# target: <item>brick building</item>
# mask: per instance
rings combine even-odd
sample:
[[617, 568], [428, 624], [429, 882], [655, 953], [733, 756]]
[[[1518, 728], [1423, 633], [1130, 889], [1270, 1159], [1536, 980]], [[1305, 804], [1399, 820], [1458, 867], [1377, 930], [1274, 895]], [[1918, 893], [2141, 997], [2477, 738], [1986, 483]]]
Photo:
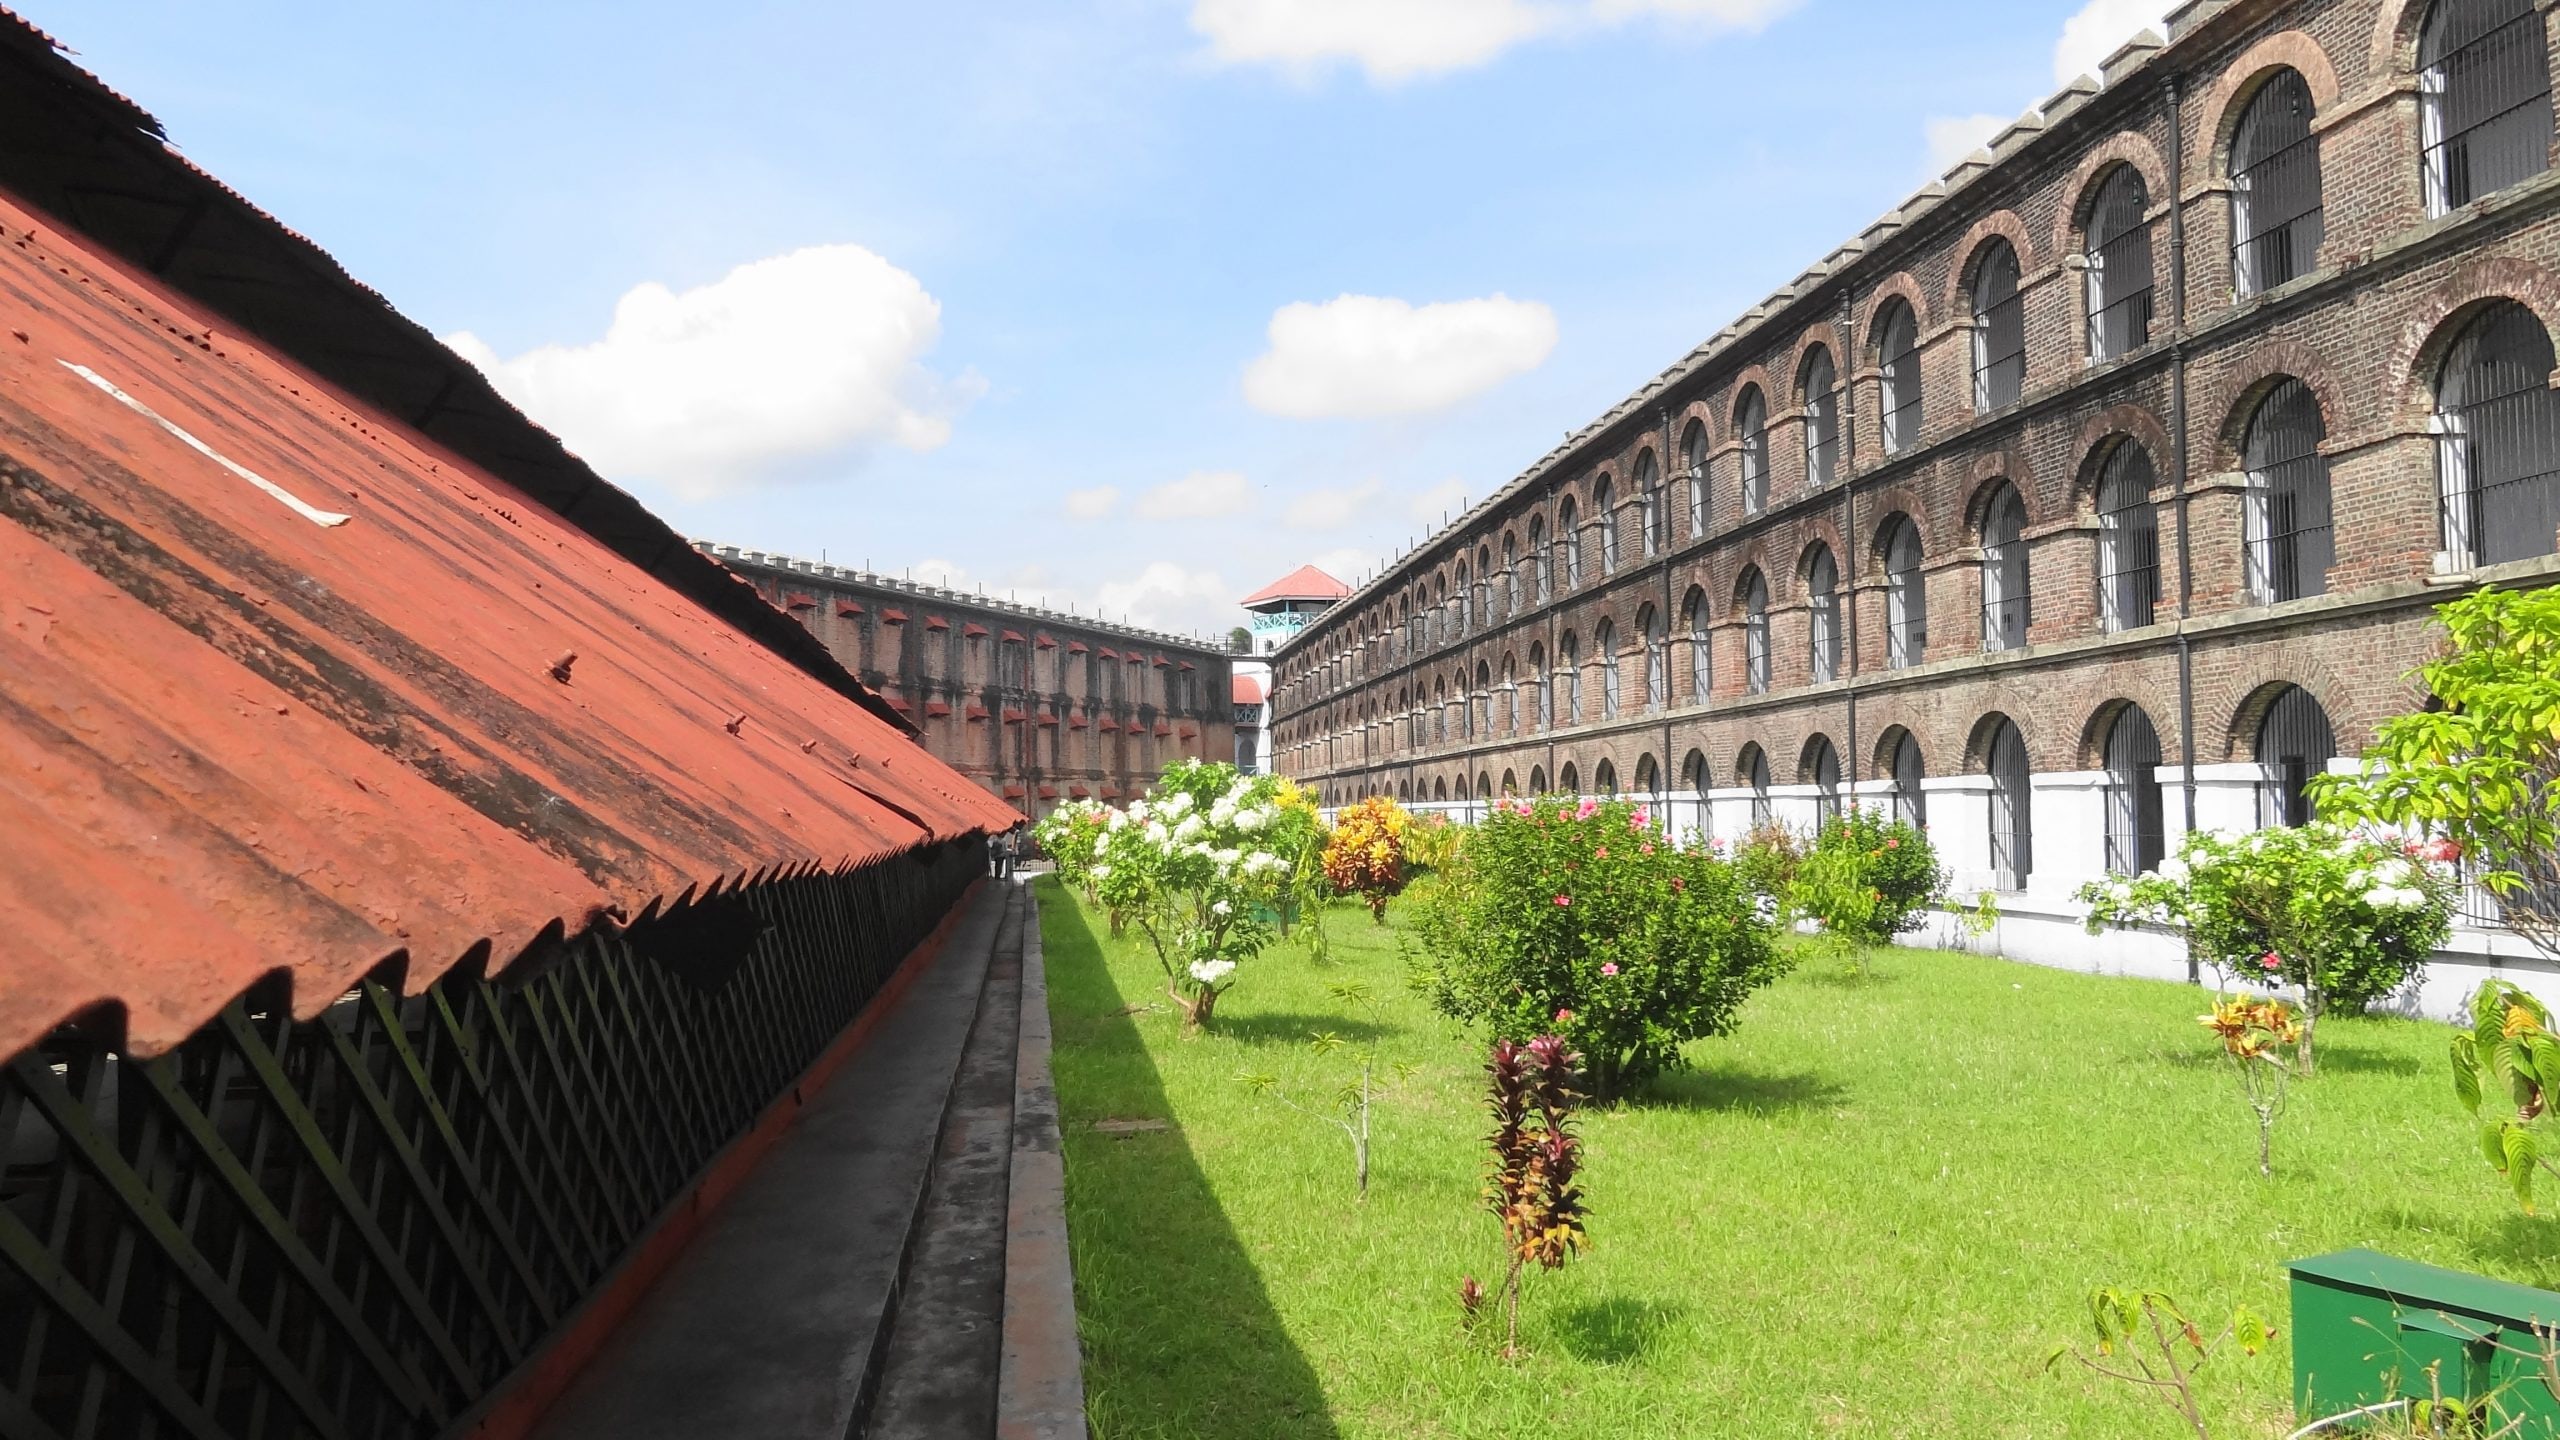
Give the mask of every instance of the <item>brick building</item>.
[[1134, 799], [1176, 758], [1233, 759], [1235, 726], [1229, 654], [1195, 639], [1128, 627], [896, 578], [729, 545], [696, 544], [748, 579], [768, 601], [798, 619], [843, 664], [915, 726], [929, 752], [1035, 819], [1068, 798]]
[[[2560, 402], [2550, 390], [2560, 306], [2560, 174], [2553, 174], [2552, 34], [2534, 0], [2198, 0], [2038, 107], [1310, 625], [1276, 657], [1277, 764], [1337, 802], [1375, 792], [1459, 808], [1504, 792], [1625, 790], [1657, 795], [1676, 823], [1732, 838], [1763, 817], [1805, 824], [1854, 795], [1925, 818], [1965, 893], [2001, 893], [2004, 949], [2100, 966], [2166, 967], [2165, 947], [2129, 939], [2093, 961], [2068, 896], [2087, 878], [2154, 864], [2184, 830], [2301, 820], [2303, 777], [2359, 753], [2381, 720], [2422, 702], [2407, 676], [2434, 648], [2429, 609], [2465, 586], [2546, 583], [2560, 570]], [[2509, 936], [2469, 929], [2458, 949], [2521, 956]]]

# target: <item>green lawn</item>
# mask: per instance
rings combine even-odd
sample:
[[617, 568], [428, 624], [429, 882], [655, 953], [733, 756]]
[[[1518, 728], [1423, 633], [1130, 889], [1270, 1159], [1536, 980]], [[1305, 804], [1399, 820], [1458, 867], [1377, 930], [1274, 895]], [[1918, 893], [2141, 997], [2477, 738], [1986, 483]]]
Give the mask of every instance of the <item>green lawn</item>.
[[[2082, 976], [1948, 952], [1894, 952], [1861, 984], [1814, 963], [1753, 998], [1733, 1035], [1694, 1047], [1697, 1068], [1584, 1125], [1594, 1250], [1558, 1275], [1533, 1277], [1518, 1362], [1460, 1332], [1455, 1292], [1461, 1273], [1499, 1274], [1499, 1232], [1480, 1204], [1479, 1042], [1425, 1008], [1406, 986], [1398, 936], [1349, 906], [1333, 911], [1336, 963], [1317, 968], [1293, 945], [1249, 962], [1206, 1037], [1183, 1038], [1150, 958], [1046, 878], [1039, 882], [1067, 1160], [1069, 1213], [1091, 1414], [1098, 1437], [1664, 1437], [2174, 1437], [2187, 1432], [2165, 1409], [2043, 1358], [2082, 1330], [2085, 1294], [2099, 1283], [2162, 1287], [2201, 1310], [2246, 1302], [2285, 1326], [2283, 1260], [2358, 1244], [2533, 1284], [2560, 1285], [2560, 1228], [2519, 1216], [2447, 1093], [2443, 1026], [2376, 1019], [2324, 1024], [2321, 1075], [2296, 1087], [2269, 1181], [2256, 1174], [2253, 1123], [2195, 1019], [2202, 997], [2184, 986]], [[1354, 1203], [1350, 1151], [1340, 1132], [1250, 1093], [1239, 1072], [1271, 1073], [1303, 1100], [1329, 1094], [1354, 1063], [1304, 1043], [1323, 1029], [1422, 1068], [1378, 1107], [1372, 1198]], [[2290, 1426], [2288, 1352], [2231, 1360], [2205, 1387], [2217, 1437], [2282, 1435]], [[1375, 997], [1374, 1023], [1328, 994], [1354, 977]], [[1169, 1121], [1163, 1130], [1096, 1131], [1103, 1119]]]

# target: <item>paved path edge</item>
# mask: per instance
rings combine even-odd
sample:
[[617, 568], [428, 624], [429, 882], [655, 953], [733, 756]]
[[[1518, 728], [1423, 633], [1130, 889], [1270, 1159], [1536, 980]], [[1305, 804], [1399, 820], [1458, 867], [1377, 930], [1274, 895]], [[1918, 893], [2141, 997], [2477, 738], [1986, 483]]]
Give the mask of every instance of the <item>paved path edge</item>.
[[1009, 1194], [1004, 1313], [997, 1417], [998, 1440], [1084, 1440], [1087, 1436], [1071, 1255], [1065, 1211], [1064, 1169], [1057, 1098], [1051, 1072], [1051, 1029], [1036, 889], [1023, 881], [1026, 910], [1023, 935], [1013, 1152]]

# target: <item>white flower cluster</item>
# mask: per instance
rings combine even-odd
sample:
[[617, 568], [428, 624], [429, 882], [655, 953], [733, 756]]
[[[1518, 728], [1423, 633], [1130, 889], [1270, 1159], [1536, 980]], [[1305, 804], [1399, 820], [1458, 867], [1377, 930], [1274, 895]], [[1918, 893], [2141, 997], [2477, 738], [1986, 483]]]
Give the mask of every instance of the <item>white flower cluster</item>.
[[1236, 962], [1224, 959], [1193, 961], [1187, 968], [1192, 978], [1204, 986], [1215, 986], [1236, 969]]
[[2349, 876], [2350, 888], [2362, 887], [2362, 903], [2376, 909], [2419, 909], [2430, 903], [2428, 895], [2416, 885], [2417, 871], [2410, 861], [2403, 859], [2390, 859], [2368, 871], [2358, 871]]

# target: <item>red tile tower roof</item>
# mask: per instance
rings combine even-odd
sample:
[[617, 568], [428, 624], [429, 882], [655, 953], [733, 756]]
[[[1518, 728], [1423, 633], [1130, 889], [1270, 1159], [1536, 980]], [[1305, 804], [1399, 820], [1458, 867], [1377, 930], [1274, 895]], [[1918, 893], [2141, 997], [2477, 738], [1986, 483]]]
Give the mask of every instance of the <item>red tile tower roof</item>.
[[1350, 587], [1314, 566], [1306, 565], [1243, 600], [1241, 604], [1246, 607], [1289, 600], [1309, 600], [1338, 601], [1351, 595]]

